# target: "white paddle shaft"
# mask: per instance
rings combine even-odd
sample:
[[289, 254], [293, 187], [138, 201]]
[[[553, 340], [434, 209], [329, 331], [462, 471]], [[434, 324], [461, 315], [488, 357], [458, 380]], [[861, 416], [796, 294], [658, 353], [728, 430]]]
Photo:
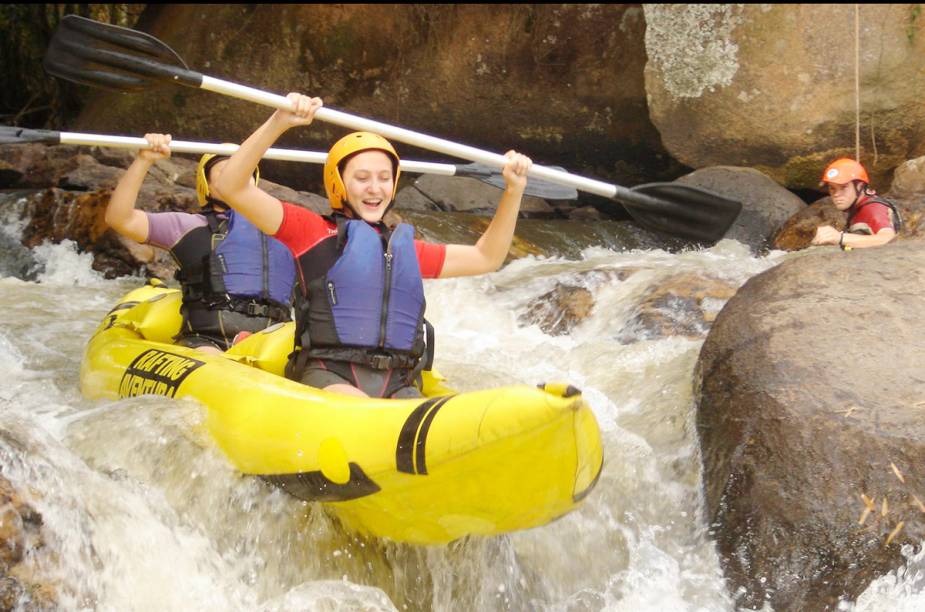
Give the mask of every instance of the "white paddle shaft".
[[[60, 132], [59, 140], [63, 144], [90, 146], [105, 146], [129, 149], [148, 149], [150, 144], [144, 138], [67, 132]], [[210, 153], [230, 156], [238, 150], [239, 146], [234, 144], [221, 144], [176, 140], [171, 140], [169, 147], [172, 152], [200, 154]], [[320, 164], [325, 163], [327, 153], [289, 149], [271, 148], [263, 155], [264, 159]], [[412, 173], [452, 176], [456, 175], [456, 166], [451, 164], [405, 160], [400, 160], [401, 170]]]
[[[485, 164], [500, 169], [506, 164], [507, 158], [501, 155], [372, 120], [352, 115], [329, 108], [321, 107], [314, 116], [319, 120], [356, 130], [373, 132], [388, 138], [422, 148]], [[287, 97], [208, 76], [202, 74], [201, 88], [211, 91], [283, 110], [293, 110], [290, 102]], [[527, 175], [554, 183], [564, 185], [609, 198], [613, 198], [619, 190], [617, 186], [592, 179], [576, 176], [567, 172], [534, 164]]]

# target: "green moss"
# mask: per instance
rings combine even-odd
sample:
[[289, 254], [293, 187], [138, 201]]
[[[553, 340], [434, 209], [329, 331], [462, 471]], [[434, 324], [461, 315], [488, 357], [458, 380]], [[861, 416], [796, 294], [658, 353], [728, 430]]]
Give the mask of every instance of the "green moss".
[[921, 13], [921, 5], [917, 4], [909, 5], [909, 15], [906, 30], [907, 39], [910, 45], [914, 44], [915, 36], [917, 28], [917, 21]]

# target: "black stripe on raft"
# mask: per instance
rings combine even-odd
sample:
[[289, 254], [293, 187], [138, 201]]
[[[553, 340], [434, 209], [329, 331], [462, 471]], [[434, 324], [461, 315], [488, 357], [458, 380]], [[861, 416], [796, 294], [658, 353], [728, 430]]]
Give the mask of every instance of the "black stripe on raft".
[[417, 474], [422, 475], [427, 475], [425, 456], [425, 449], [426, 439], [429, 428], [437, 413], [453, 396], [449, 396], [444, 398], [433, 407], [426, 416], [421, 426], [415, 445], [415, 465]]
[[[452, 395], [428, 399], [419, 405], [409, 416], [403, 425], [398, 440], [396, 451], [396, 467], [399, 472], [415, 474], [415, 450], [419, 445], [423, 453], [423, 445], [418, 442], [421, 425], [427, 418], [427, 425], [433, 419], [432, 415], [428, 417], [433, 409], [434, 414], [446, 401], [453, 397]], [[424, 465], [422, 457], [420, 464]]]
[[118, 311], [125, 310], [133, 308], [139, 304], [139, 301], [129, 301], [117, 305], [110, 310], [108, 314], [110, 314]]
[[443, 398], [431, 398], [420, 404], [408, 417], [402, 427], [398, 440], [396, 451], [396, 466], [398, 471], [403, 473], [414, 474], [413, 452], [415, 439], [421, 422], [424, 418], [431, 407]]
[[321, 471], [305, 472], [290, 474], [262, 475], [263, 479], [280, 488], [293, 497], [307, 501], [316, 501], [329, 502], [348, 501], [374, 494], [380, 490], [380, 486], [370, 479], [358, 464], [349, 462], [350, 476], [348, 482], [343, 484], [335, 483], [326, 478]]

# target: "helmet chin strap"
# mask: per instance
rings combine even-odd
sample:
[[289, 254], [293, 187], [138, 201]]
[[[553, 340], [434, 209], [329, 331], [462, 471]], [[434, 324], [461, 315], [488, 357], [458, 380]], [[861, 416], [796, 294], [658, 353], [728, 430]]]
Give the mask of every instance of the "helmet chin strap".
[[855, 192], [855, 197], [851, 205], [851, 207], [856, 205], [860, 196], [866, 192], [866, 184], [861, 181], [856, 180], [852, 182]]
[[360, 219], [362, 218], [349, 202], [345, 198], [342, 208], [343, 214], [347, 217], [351, 219]]

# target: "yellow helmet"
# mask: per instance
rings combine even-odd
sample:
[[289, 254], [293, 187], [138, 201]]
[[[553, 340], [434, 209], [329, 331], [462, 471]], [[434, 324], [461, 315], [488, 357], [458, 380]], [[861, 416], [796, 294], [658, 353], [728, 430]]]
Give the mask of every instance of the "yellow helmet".
[[[196, 176], [196, 180], [197, 198], [200, 206], [205, 206], [210, 199], [210, 190], [208, 182], [208, 174], [212, 167], [219, 162], [231, 158], [226, 155], [207, 153], [202, 156], [197, 167]], [[259, 184], [259, 167], [256, 167], [254, 173], [255, 182]]]
[[323, 171], [325, 189], [332, 209], [342, 209], [347, 200], [346, 189], [341, 173], [340, 163], [348, 157], [356, 153], [368, 150], [380, 150], [389, 155], [393, 161], [393, 189], [389, 206], [393, 203], [398, 186], [399, 170], [399, 157], [393, 146], [384, 138], [380, 135], [368, 132], [355, 132], [345, 136], [335, 143], [328, 152]]

